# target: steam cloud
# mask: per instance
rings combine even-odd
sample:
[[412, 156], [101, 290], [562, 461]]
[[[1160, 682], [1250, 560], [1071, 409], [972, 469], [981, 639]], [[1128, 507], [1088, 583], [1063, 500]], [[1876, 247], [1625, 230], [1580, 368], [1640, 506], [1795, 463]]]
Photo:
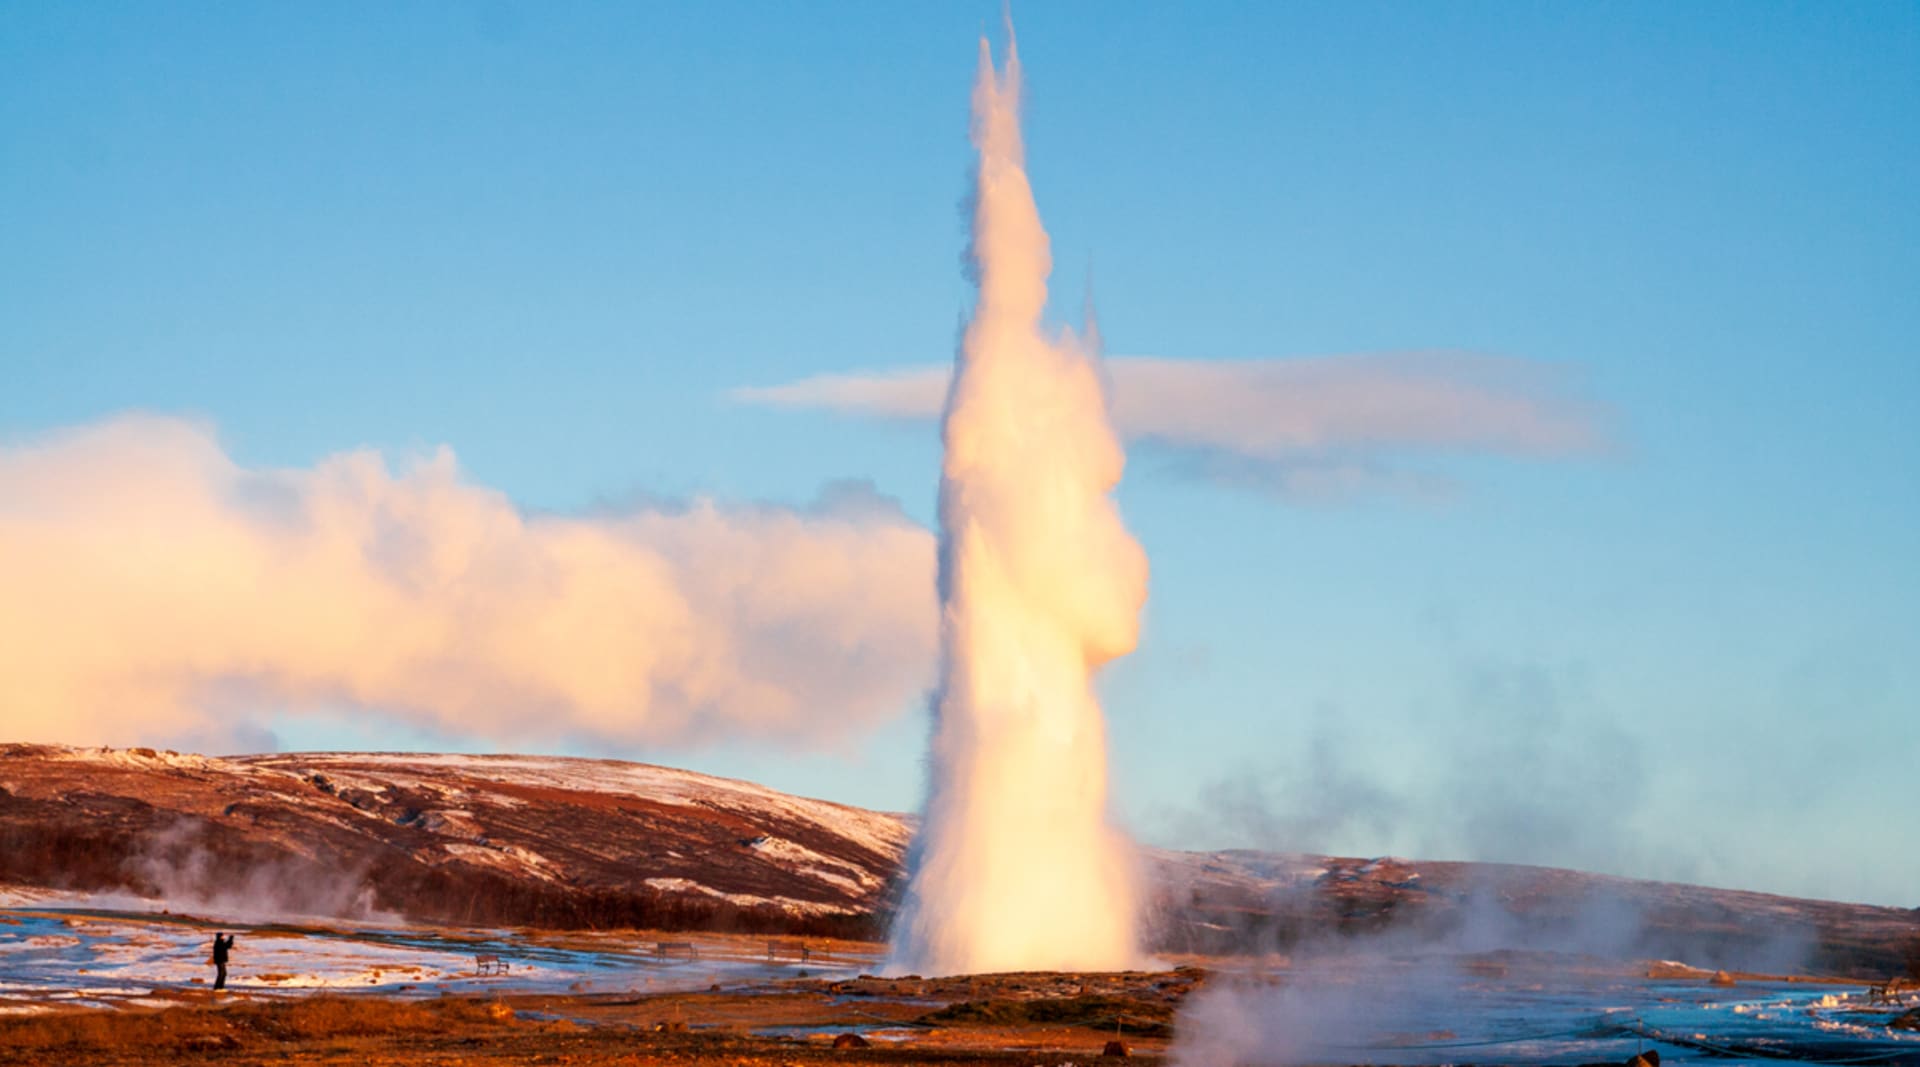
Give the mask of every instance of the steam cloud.
[[337, 918], [404, 925], [405, 917], [378, 908], [374, 886], [367, 878], [367, 858], [320, 855], [253, 856], [242, 862], [209, 848], [209, 838], [190, 820], [181, 820], [140, 839], [128, 863], [137, 878], [154, 897], [95, 893], [96, 901], [123, 902], [122, 906], [140, 911], [152, 907], [155, 896], [173, 910], [189, 910], [237, 921], [272, 922], [298, 917]]
[[206, 427], [169, 417], [126, 416], [0, 450], [0, 721], [13, 741], [217, 743], [261, 735], [248, 716], [264, 708], [304, 711], [375, 708], [442, 735], [544, 743], [570, 738], [629, 743], [695, 742], [732, 733], [817, 743], [854, 732], [906, 704], [931, 674], [934, 640], [933, 539], [900, 514], [879, 509], [723, 508], [709, 501], [602, 517], [525, 516], [499, 493], [465, 481], [445, 448], [395, 471], [370, 450], [332, 455], [306, 470], [246, 469], [227, 457]]
[[1147, 575], [1145, 554], [1124, 528], [1109, 494], [1121, 475], [1125, 457], [1112, 427], [1092, 345], [1042, 333], [1050, 250], [1026, 176], [1019, 122], [1020, 66], [1012, 47], [1000, 73], [984, 40], [973, 102], [973, 141], [979, 153], [970, 255], [979, 295], [961, 344], [944, 422], [945, 453], [941, 497], [944, 664], [936, 705], [929, 798], [905, 907], [896, 928], [892, 967], [941, 974], [1038, 969], [1119, 969], [1135, 963], [1138, 890], [1131, 849], [1108, 824], [1104, 722], [1090, 683], [1094, 669], [1135, 646]]
[[[1310, 358], [1212, 361], [1117, 356], [1103, 362], [1111, 383], [1115, 423], [1126, 437], [1173, 452], [1195, 474], [1294, 497], [1329, 497], [1362, 490], [1426, 493], [1445, 488], [1432, 474], [1404, 469], [1406, 453], [1458, 453], [1553, 459], [1597, 454], [1608, 445], [1595, 407], [1576, 399], [1564, 369], [1517, 359], [1461, 352], [1405, 352]], [[914, 367], [874, 374], [817, 376], [781, 385], [737, 389], [731, 395], [737, 401], [785, 408], [820, 409], [892, 419], [927, 419], [939, 413], [950, 375], [944, 367]]]
[[1384, 758], [1378, 718], [1361, 731], [1328, 712], [1317, 720], [1306, 744], [1293, 745], [1280, 757], [1201, 785], [1196, 809], [1168, 813], [1160, 835], [1177, 840], [1206, 840], [1212, 845], [1333, 853], [1397, 854], [1646, 874], [1685, 880], [1700, 875], [1689, 853], [1661, 846], [1645, 824], [1652, 776], [1644, 741], [1623, 727], [1570, 676], [1545, 664], [1482, 656], [1459, 663], [1455, 692], [1390, 727], [1418, 758], [1403, 768]]

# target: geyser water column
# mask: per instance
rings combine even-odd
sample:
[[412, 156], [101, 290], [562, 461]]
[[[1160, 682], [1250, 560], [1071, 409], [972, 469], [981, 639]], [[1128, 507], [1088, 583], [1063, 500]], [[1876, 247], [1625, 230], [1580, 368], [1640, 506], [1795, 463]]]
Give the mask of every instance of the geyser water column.
[[972, 139], [979, 153], [969, 254], [979, 294], [961, 343], [943, 424], [945, 450], [940, 500], [943, 655], [941, 686], [935, 698], [928, 801], [889, 963], [896, 973], [952, 974], [1034, 969], [1117, 970], [1137, 964], [1138, 881], [1130, 845], [1108, 822], [1105, 725], [1091, 683], [1097, 668], [1134, 647], [1148, 578], [1146, 560], [1109, 498], [1124, 465], [1092, 344], [1042, 328], [1051, 255], [1024, 167], [1019, 115], [1020, 67], [1013, 45], [1000, 72], [984, 39], [973, 101]]

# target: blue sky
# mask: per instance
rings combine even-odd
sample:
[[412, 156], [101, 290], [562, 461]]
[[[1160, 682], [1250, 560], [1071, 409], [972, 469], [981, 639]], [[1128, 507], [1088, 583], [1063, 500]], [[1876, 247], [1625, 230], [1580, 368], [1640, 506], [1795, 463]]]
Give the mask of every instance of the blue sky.
[[[1592, 405], [1605, 447], [1558, 456], [1395, 450], [1393, 464], [1445, 476], [1442, 498], [1370, 490], [1311, 499], [1209, 475], [1176, 451], [1137, 448], [1119, 498], [1155, 569], [1142, 649], [1104, 678], [1123, 816], [1146, 839], [1546, 862], [1915, 906], [1920, 837], [1892, 812], [1920, 760], [1920, 355], [1920, 12], [1910, 5], [1025, 5], [1015, 12], [1027, 72], [1029, 165], [1055, 250], [1057, 306], [1073, 321], [1090, 271], [1109, 351], [1192, 361], [1455, 350], [1544, 365]], [[201, 418], [242, 466], [296, 469], [363, 445], [402, 455], [450, 445], [465, 477], [534, 513], [572, 513], [699, 496], [803, 505], [834, 480], [862, 479], [930, 523], [939, 452], [932, 425], [738, 403], [730, 390], [946, 360], [970, 294], [960, 271], [967, 93], [980, 32], [999, 34], [999, 5], [261, 5], [10, 4], [0, 17], [0, 441], [13, 444], [136, 409]], [[779, 743], [551, 747], [673, 762], [875, 807], [916, 804], [924, 726], [911, 697], [879, 727], [798, 757]], [[284, 747], [492, 747], [487, 739], [389, 724], [377, 710], [318, 717], [265, 706], [256, 713]]]

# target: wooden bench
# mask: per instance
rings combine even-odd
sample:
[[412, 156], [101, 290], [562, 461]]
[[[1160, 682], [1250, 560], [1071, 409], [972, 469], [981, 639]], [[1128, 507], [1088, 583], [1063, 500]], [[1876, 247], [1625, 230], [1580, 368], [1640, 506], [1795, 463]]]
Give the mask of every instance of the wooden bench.
[[654, 954], [655, 958], [665, 958], [677, 954], [689, 959], [698, 959], [699, 955], [696, 944], [692, 942], [663, 942], [655, 943]]
[[804, 942], [792, 941], [770, 940], [766, 943], [767, 959], [771, 961], [781, 957], [796, 958], [802, 961], [810, 961], [811, 957], [810, 949]]
[[509, 969], [509, 963], [496, 954], [488, 953], [475, 954], [475, 961], [477, 974], [483, 976], [491, 976], [505, 975]]
[[1920, 990], [1920, 981], [1895, 977], [1881, 984], [1868, 987], [1868, 1003], [1901, 1003], [1904, 999], [1904, 994], [1910, 991]]

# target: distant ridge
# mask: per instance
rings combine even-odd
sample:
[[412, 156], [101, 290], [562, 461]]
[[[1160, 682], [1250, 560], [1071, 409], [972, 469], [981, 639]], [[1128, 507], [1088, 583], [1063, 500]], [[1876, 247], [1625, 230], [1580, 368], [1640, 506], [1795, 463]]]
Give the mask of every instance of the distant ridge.
[[[734, 930], [878, 939], [885, 931], [912, 828], [910, 817], [787, 795], [756, 784], [645, 764], [559, 757], [356, 753], [297, 753], [221, 758], [158, 751], [0, 744], [0, 887], [140, 896], [169, 907], [243, 917], [385, 917], [467, 925]], [[1437, 943], [1463, 952], [1524, 949], [1640, 959], [1673, 959], [1704, 967], [1884, 977], [1920, 973], [1920, 912], [1508, 865], [1319, 857], [1244, 851], [1199, 853], [1147, 850], [1154, 888], [1148, 940], [1162, 953], [1308, 952], [1355, 938], [1379, 938], [1401, 950]]]

